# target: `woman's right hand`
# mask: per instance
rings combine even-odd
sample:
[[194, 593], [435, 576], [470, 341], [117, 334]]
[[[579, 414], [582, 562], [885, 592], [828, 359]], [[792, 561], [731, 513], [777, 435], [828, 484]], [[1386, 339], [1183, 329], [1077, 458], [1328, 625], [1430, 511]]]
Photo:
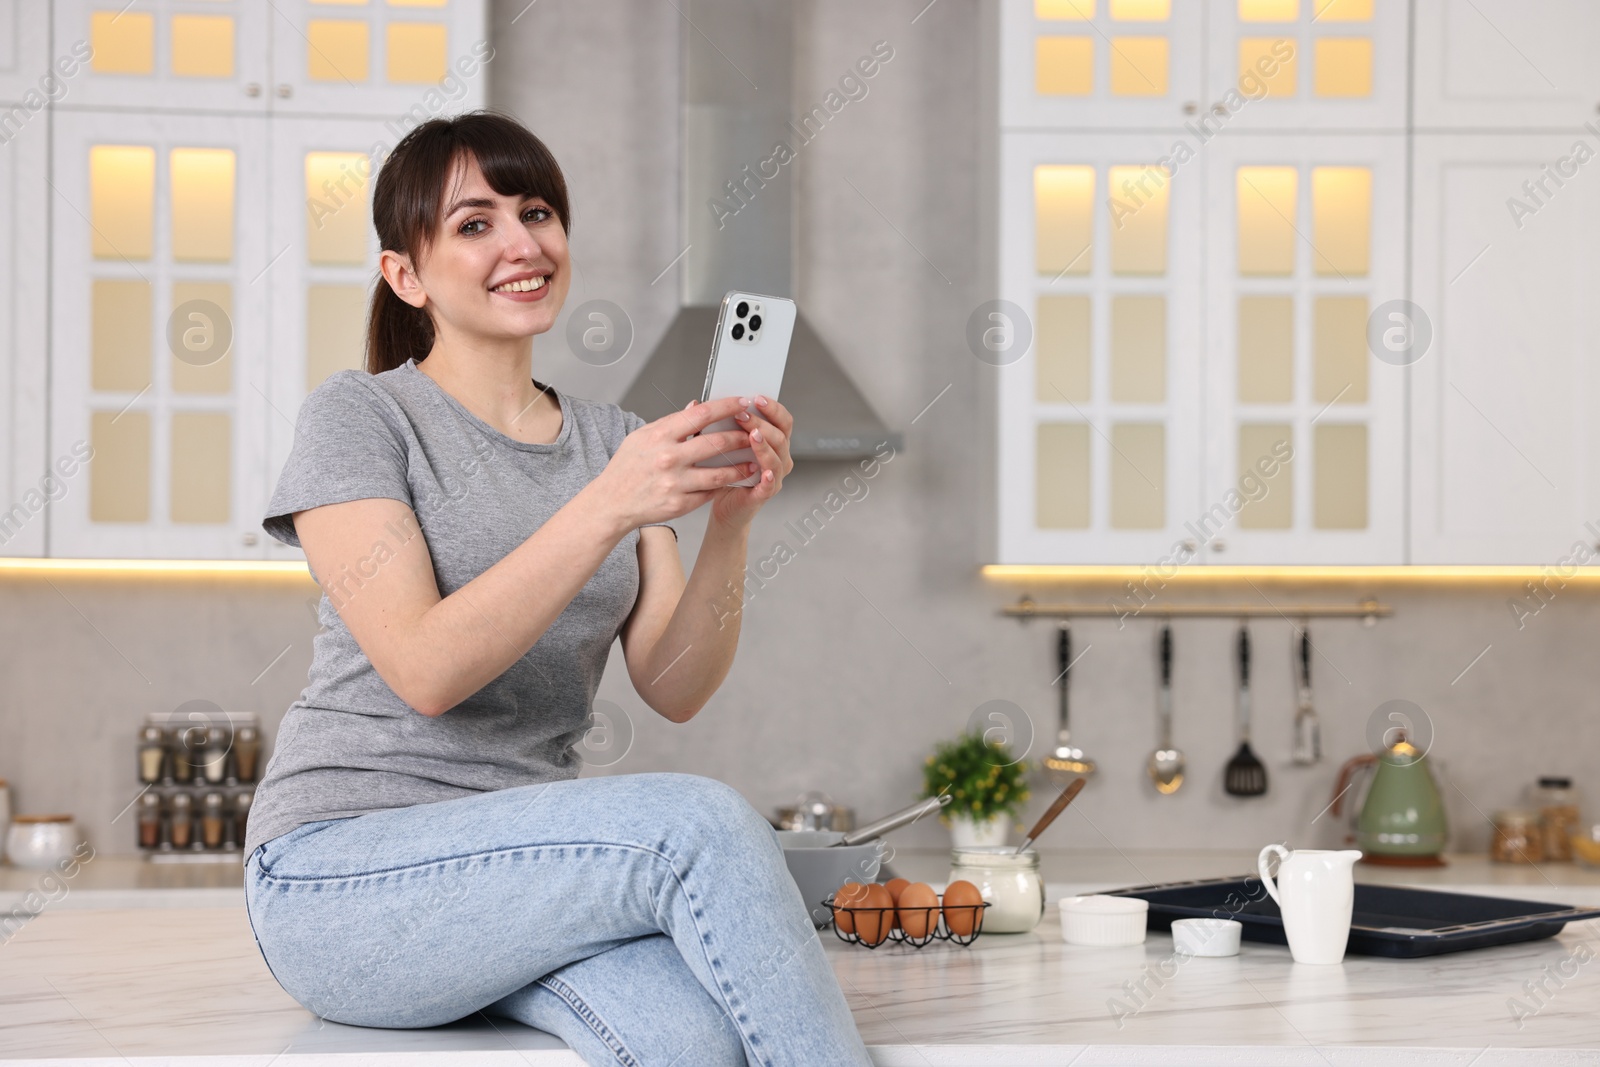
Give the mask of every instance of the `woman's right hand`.
[[625, 531], [647, 524], [677, 518], [708, 502], [717, 491], [755, 474], [755, 463], [741, 463], [728, 466], [701, 468], [694, 465], [716, 456], [751, 446], [748, 431], [741, 429], [701, 433], [710, 424], [731, 417], [748, 405], [738, 397], [725, 397], [704, 403], [694, 402], [687, 408], [646, 424], [626, 436], [602, 473], [591, 484], [599, 500]]

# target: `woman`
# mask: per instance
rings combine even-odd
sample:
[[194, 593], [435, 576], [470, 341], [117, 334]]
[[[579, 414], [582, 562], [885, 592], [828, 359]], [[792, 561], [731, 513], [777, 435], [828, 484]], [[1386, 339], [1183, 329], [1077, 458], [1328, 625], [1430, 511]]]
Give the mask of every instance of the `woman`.
[[[337, 373], [307, 398], [264, 527], [276, 538], [302, 547], [324, 594], [308, 687], [287, 714], [248, 823], [246, 901], [256, 939], [277, 981], [308, 1010], [339, 1023], [422, 1028], [488, 1012], [559, 1034], [590, 1064], [868, 1064], [865, 1049], [769, 825], [731, 788], [700, 776], [652, 773], [578, 780], [580, 742], [611, 643], [620, 635], [630, 679], [647, 705], [675, 723], [694, 717], [725, 678], [736, 648], [738, 615], [708, 609], [742, 586], [749, 524], [789, 472], [790, 413], [767, 397], [714, 399], [649, 423], [616, 407], [575, 398], [531, 378], [532, 337], [552, 328], [571, 281], [567, 187], [545, 145], [510, 118], [482, 113], [421, 124], [397, 145], [376, 179], [374, 213], [383, 273], [370, 305], [366, 370]], [[686, 582], [668, 520], [710, 505], [703, 545]], [[753, 448], [756, 463], [703, 469], [695, 463], [742, 446]], [[693, 436], [754, 402], [736, 430]], [[753, 487], [728, 486], [759, 471]]]

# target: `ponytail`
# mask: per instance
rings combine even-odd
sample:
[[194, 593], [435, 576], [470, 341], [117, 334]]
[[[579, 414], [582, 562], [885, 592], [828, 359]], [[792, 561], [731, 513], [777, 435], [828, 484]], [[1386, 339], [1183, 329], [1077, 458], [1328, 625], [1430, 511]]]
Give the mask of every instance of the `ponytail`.
[[369, 374], [379, 374], [396, 368], [413, 359], [421, 363], [428, 355], [434, 342], [434, 330], [431, 317], [425, 309], [415, 307], [401, 300], [381, 274], [373, 290], [369, 311], [365, 358], [365, 368]]

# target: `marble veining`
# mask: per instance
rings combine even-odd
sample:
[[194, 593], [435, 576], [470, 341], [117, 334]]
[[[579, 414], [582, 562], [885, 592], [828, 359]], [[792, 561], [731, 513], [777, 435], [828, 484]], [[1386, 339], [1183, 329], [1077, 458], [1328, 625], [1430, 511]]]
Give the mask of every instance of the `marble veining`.
[[[1337, 968], [1297, 967], [1284, 948], [1246, 943], [1238, 958], [1177, 960], [1168, 935], [1153, 934], [1143, 947], [1089, 950], [1063, 944], [1054, 911], [1029, 935], [987, 935], [967, 949], [938, 942], [920, 950], [896, 946], [867, 950], [820, 935], [879, 1067], [1033, 1064], [1121, 1067], [1136, 1064], [1476, 1067], [1600, 1063], [1600, 921], [1571, 925], [1556, 939], [1422, 960], [1351, 958]], [[429, 1030], [395, 1031], [342, 1026], [312, 1017], [275, 984], [255, 948], [243, 908], [49, 909], [0, 948], [0, 1063], [242, 1065], [364, 1063], [577, 1065], [580, 1061], [555, 1038], [506, 1020], [480, 1017]], [[1458, 879], [1493, 871], [1468, 864], [1430, 878], [1466, 891], [1584, 903], [1600, 900], [1600, 886], [1580, 872], [1569, 885], [1516, 886], [1459, 884]], [[1090, 884], [1054, 882], [1050, 899]], [[1081, 873], [1107, 875], [1091, 862], [1076, 865]]]

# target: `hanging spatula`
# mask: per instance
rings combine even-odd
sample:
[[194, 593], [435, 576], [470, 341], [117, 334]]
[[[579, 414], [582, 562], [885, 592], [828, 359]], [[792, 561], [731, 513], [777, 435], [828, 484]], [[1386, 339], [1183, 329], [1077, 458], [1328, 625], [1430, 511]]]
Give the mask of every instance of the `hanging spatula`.
[[1253, 752], [1250, 745], [1250, 638], [1247, 624], [1241, 623], [1237, 644], [1239, 676], [1238, 694], [1239, 748], [1226, 766], [1224, 788], [1228, 794], [1236, 796], [1259, 796], [1267, 791], [1267, 770]]

